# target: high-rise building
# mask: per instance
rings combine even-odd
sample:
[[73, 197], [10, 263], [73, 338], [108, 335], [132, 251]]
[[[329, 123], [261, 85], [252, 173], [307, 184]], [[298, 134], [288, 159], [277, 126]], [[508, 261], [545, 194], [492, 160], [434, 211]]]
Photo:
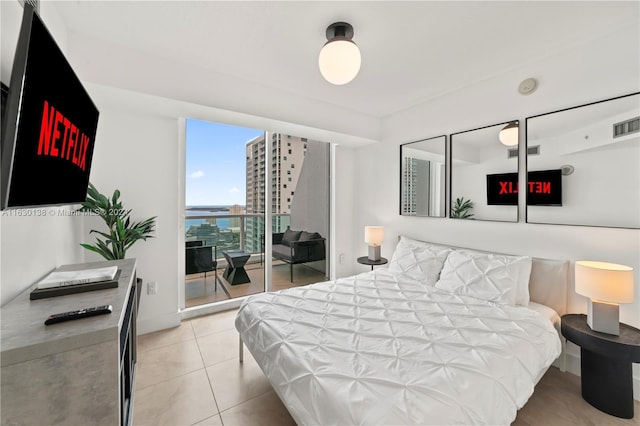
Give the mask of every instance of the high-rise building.
[[[403, 158], [402, 201], [402, 215], [428, 215], [429, 195], [428, 191], [430, 174], [430, 161], [409, 157]], [[420, 192], [417, 188], [423, 188]], [[423, 191], [426, 186], [427, 191]]]
[[275, 214], [291, 214], [291, 206], [307, 149], [307, 139], [293, 136], [274, 133], [272, 138], [271, 159], [271, 186], [272, 212]]
[[[307, 139], [299, 137], [277, 133], [271, 133], [271, 140], [268, 148], [270, 152], [271, 172], [269, 189], [271, 198], [273, 218], [273, 229], [277, 231], [285, 229], [289, 223], [289, 216], [297, 184], [307, 148]], [[266, 186], [265, 165], [267, 148], [265, 143], [264, 136], [259, 136], [246, 143], [246, 192], [247, 214], [265, 212], [265, 190]], [[264, 233], [264, 218], [246, 218], [246, 238], [245, 251], [252, 252], [262, 251], [261, 243]]]
[[263, 134], [247, 142], [246, 149], [246, 203], [247, 213], [264, 213], [265, 209], [265, 196], [264, 192], [265, 184], [264, 176], [265, 172], [265, 140]]
[[[229, 215], [244, 215], [245, 213], [245, 208], [242, 206], [235, 204], [229, 207]], [[229, 227], [232, 228], [240, 228], [241, 225], [240, 220], [241, 222], [240, 217], [231, 217], [229, 221]]]

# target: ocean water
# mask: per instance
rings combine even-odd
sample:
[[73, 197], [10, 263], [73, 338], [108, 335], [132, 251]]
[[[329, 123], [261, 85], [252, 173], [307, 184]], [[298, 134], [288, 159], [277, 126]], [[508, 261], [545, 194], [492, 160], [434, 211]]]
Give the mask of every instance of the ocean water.
[[[186, 212], [185, 210], [186, 218], [185, 229], [187, 230], [192, 226], [198, 226], [207, 221], [207, 218], [190, 218], [190, 216], [201, 216], [206, 215], [210, 217], [214, 217], [218, 215], [229, 215], [229, 206], [215, 205], [209, 206], [186, 206]], [[216, 225], [220, 230], [229, 229], [230, 223], [230, 218], [216, 218]]]

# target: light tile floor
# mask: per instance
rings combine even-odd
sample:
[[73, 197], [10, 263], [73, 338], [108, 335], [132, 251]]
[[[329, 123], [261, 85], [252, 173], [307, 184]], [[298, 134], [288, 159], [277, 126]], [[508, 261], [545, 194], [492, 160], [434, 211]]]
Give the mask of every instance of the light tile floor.
[[[138, 343], [138, 368], [136, 378], [133, 425], [206, 426], [218, 425], [231, 426], [287, 426], [295, 423], [248, 351], [244, 350], [244, 363], [238, 363], [238, 335], [234, 325], [236, 309], [185, 321], [177, 328], [139, 336]], [[580, 393], [580, 378], [552, 367], [538, 384], [532, 397], [520, 411], [512, 426], [619, 425], [639, 425], [640, 402], [635, 402], [636, 417], [632, 419], [620, 419], [600, 412], [582, 399]]]
[[296, 425], [247, 349], [244, 353], [244, 362], [239, 364], [238, 351], [238, 334], [234, 326], [235, 310], [182, 321], [180, 326], [172, 329], [139, 336], [133, 425], [168, 425], [172, 426], [193, 425], [275, 425]]

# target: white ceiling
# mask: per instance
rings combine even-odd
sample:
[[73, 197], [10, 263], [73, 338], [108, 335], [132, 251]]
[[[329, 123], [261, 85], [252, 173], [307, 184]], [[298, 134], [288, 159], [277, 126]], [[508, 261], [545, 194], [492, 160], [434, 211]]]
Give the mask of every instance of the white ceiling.
[[[253, 88], [355, 111], [379, 119], [516, 68], [638, 23], [640, 3], [636, 1], [512, 1], [357, 1], [353, 2], [331, 1], [320, 2], [302, 1], [56, 1], [55, 7], [68, 32], [68, 42], [79, 52], [87, 52], [99, 44], [111, 48], [94, 51], [109, 52], [82, 61], [82, 76], [90, 81], [150, 93], [166, 93], [167, 81], [150, 57], [188, 67], [193, 72], [183, 78], [181, 91], [188, 94], [208, 85], [218, 76], [245, 82]], [[362, 68], [355, 80], [344, 86], [333, 86], [321, 78], [317, 64], [319, 50], [325, 42], [325, 28], [335, 21], [346, 21], [354, 26], [354, 40], [362, 52]], [[144, 84], [132, 77], [133, 72], [118, 72], [113, 63], [144, 76]]]

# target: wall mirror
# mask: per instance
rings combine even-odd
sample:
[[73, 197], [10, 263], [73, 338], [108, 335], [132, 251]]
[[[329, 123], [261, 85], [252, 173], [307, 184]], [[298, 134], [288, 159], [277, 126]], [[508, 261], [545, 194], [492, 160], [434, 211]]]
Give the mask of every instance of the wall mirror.
[[528, 186], [526, 211], [527, 222], [534, 223], [630, 228], [640, 228], [640, 92], [527, 118], [526, 125]]
[[400, 157], [401, 161], [400, 174], [400, 214], [410, 216], [445, 217], [446, 195], [445, 185], [446, 177], [446, 163], [445, 159], [446, 145], [446, 135], [426, 139], [400, 145]]
[[518, 140], [519, 124], [516, 119], [509, 122], [501, 123], [450, 135], [451, 153], [450, 218], [514, 222], [518, 221]]

